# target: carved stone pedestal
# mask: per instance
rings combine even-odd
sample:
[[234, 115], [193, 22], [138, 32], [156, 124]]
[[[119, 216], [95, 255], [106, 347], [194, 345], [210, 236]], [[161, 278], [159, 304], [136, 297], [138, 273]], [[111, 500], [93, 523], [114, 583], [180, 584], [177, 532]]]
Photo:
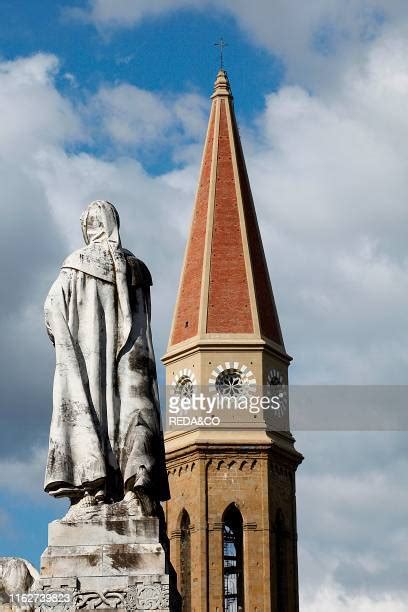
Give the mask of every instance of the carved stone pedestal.
[[48, 598], [35, 608], [44, 612], [82, 609], [142, 611], [170, 612], [169, 595], [169, 579], [165, 552], [159, 537], [159, 519], [154, 517], [110, 516], [101, 515], [82, 522], [55, 521], [49, 525], [48, 547], [42, 555], [40, 577], [35, 590]]

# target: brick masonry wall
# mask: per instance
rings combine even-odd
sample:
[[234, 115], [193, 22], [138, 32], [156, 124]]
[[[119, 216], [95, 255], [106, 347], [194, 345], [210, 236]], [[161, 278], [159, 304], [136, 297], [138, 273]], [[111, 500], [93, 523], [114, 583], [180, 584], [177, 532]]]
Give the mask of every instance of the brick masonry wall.
[[193, 218], [190, 238], [187, 248], [186, 263], [181, 282], [179, 299], [175, 316], [175, 321], [171, 343], [173, 345], [188, 339], [196, 335], [198, 330], [199, 311], [200, 307], [202, 275], [207, 219], [209, 190], [214, 137], [215, 109], [213, 105], [209, 129], [209, 136], [204, 155]]
[[248, 285], [248, 280], [246, 274], [236, 191], [231, 154], [231, 145], [229, 136], [226, 112], [226, 100], [221, 100], [215, 203], [210, 266], [210, 277], [207, 322], [207, 333], [253, 333], [253, 328]]
[[294, 473], [295, 466], [283, 461], [264, 446], [263, 448], [245, 447], [226, 452], [219, 448], [192, 449], [183, 456], [167, 460], [171, 494], [172, 498], [165, 507], [172, 562], [177, 572], [180, 572], [180, 556], [179, 522], [184, 508], [188, 512], [191, 523], [191, 572], [192, 612], [223, 612], [223, 583], [222, 528], [223, 514], [231, 503], [236, 503], [242, 515], [244, 527], [244, 544], [245, 610], [252, 612], [281, 612], [277, 607], [275, 520], [276, 512], [281, 509], [285, 518], [285, 567], [287, 602], [287, 612], [297, 612], [298, 606]]

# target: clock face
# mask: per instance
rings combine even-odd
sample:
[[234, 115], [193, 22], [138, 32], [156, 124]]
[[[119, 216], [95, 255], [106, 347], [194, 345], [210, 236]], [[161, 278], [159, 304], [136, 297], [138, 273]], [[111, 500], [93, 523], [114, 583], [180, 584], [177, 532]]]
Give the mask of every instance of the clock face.
[[236, 397], [250, 392], [256, 388], [256, 380], [252, 371], [245, 365], [238, 362], [226, 362], [219, 365], [213, 370], [209, 379], [209, 387], [211, 392], [216, 392], [217, 394], [229, 397]]
[[273, 416], [279, 418], [288, 413], [288, 392], [287, 385], [284, 384], [284, 378], [282, 373], [276, 368], [273, 368], [269, 370], [267, 378], [267, 385], [270, 393], [279, 398], [280, 407], [274, 412]]
[[271, 386], [282, 385], [283, 385], [283, 376], [281, 372], [277, 369], [276, 368], [272, 368], [268, 373], [267, 380], [267, 384]]
[[191, 398], [193, 394], [194, 388], [197, 383], [196, 378], [194, 372], [190, 369], [183, 369], [178, 372], [174, 377], [172, 383], [174, 394], [183, 397]]

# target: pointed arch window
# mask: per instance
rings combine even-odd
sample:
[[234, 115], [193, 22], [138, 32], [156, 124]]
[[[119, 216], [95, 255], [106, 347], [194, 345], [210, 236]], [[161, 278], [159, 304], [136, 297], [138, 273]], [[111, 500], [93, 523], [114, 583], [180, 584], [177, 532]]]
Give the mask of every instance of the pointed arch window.
[[243, 556], [243, 522], [241, 513], [234, 503], [226, 509], [223, 519], [223, 573], [224, 595], [224, 612], [244, 612], [244, 579]]
[[191, 527], [189, 513], [185, 510], [183, 510], [180, 523], [180, 593], [182, 600], [182, 612], [191, 612]]
[[286, 531], [284, 517], [282, 510], [278, 509], [276, 517], [275, 524], [276, 552], [276, 570], [277, 592], [277, 603], [279, 612], [286, 612], [287, 608], [287, 565], [286, 542]]

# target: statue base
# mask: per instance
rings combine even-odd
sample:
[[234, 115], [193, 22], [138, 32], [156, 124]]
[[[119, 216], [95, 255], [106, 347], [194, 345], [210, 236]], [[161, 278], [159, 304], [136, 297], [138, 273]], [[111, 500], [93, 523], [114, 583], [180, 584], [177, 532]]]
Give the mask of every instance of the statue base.
[[69, 513], [66, 518], [49, 524], [48, 545], [41, 558], [40, 576], [32, 590], [40, 594], [42, 602], [35, 607], [42, 612], [95, 609], [100, 610], [145, 611], [170, 612], [170, 589], [167, 556], [160, 537], [160, 520], [156, 517], [148, 517], [105, 514], [103, 511], [87, 519], [70, 523]]

